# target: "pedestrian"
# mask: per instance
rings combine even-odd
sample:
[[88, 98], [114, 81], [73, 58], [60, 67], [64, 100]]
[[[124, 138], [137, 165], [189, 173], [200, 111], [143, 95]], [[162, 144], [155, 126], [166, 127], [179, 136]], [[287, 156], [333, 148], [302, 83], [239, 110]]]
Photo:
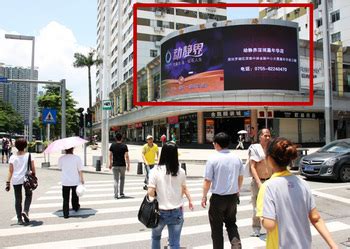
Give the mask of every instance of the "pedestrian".
[[260, 218], [256, 216], [256, 205], [257, 197], [259, 189], [263, 182], [264, 182], [270, 178], [272, 174], [272, 170], [268, 165], [266, 161], [266, 153], [267, 147], [271, 137], [270, 131], [266, 128], [259, 131], [258, 135], [259, 143], [251, 145], [248, 149], [248, 157], [250, 170], [252, 178], [251, 183], [251, 199], [253, 207], [252, 228], [254, 232], [250, 235], [253, 237], [259, 237], [261, 234], [261, 225]]
[[306, 182], [290, 172], [287, 167], [297, 156], [296, 146], [288, 140], [284, 138], [276, 138], [268, 145], [267, 154], [267, 162], [272, 168], [274, 173], [268, 181], [264, 182], [259, 191], [257, 207], [258, 205], [258, 210], [257, 214], [262, 220], [262, 225], [268, 231], [266, 248], [282, 248], [305, 249], [310, 249], [312, 240], [309, 220], [324, 239], [330, 248], [338, 248], [326, 227], [324, 222], [316, 208], [314, 199], [310, 188]]
[[223, 226], [224, 222], [232, 248], [241, 248], [240, 237], [236, 223], [237, 205], [239, 201], [239, 193], [241, 189], [243, 181], [243, 165], [240, 159], [228, 150], [230, 138], [226, 133], [220, 132], [214, 136], [213, 143], [216, 153], [209, 158], [206, 164], [203, 187], [203, 195], [201, 203], [202, 207], [205, 208], [207, 204], [207, 194], [210, 188], [212, 194], [210, 200], [210, 204], [208, 213], [211, 230], [211, 235], [214, 249], [224, 249]]
[[80, 209], [79, 198], [76, 192], [76, 189], [79, 184], [84, 184], [83, 174], [82, 169], [83, 171], [83, 164], [81, 158], [73, 153], [74, 148], [70, 148], [65, 150], [65, 155], [61, 156], [58, 161], [58, 168], [61, 169], [62, 196], [63, 198], [63, 214], [65, 219], [69, 218], [69, 208], [70, 192], [72, 192], [71, 204], [74, 211], [76, 212]]
[[257, 135], [256, 132], [255, 128], [253, 127], [251, 127], [250, 130], [249, 135], [251, 143], [254, 143], [255, 141], [255, 136]]
[[238, 143], [236, 147], [236, 149], [237, 151], [240, 147], [243, 151], [244, 149], [243, 141], [244, 141], [242, 133], [241, 135], [240, 133], [239, 137], [238, 141], [237, 139]]
[[[17, 224], [22, 225], [29, 222], [29, 212], [32, 199], [32, 191], [24, 188], [25, 190], [25, 195], [24, 208], [22, 211], [22, 187], [24, 182], [24, 178], [28, 168], [29, 154], [24, 151], [27, 146], [27, 141], [23, 138], [18, 138], [15, 142], [15, 147], [17, 148], [18, 152], [14, 154], [10, 157], [9, 164], [9, 171], [7, 179], [5, 191], [10, 191], [10, 183], [12, 178], [12, 184], [14, 189], [15, 199], [15, 206], [17, 218]], [[36, 172], [34, 162], [32, 159], [30, 163], [32, 173], [34, 176]]]
[[176, 144], [168, 142], [162, 148], [159, 163], [151, 172], [148, 187], [148, 194], [151, 199], [156, 196], [158, 203], [159, 203], [160, 215], [158, 226], [152, 229], [152, 242], [151, 249], [161, 249], [161, 236], [163, 228], [167, 226], [169, 235], [168, 238], [168, 247], [176, 249], [180, 248], [180, 240], [181, 232], [184, 220], [183, 215], [183, 194], [187, 197], [189, 204], [189, 209], [193, 210], [192, 198], [186, 185], [186, 178], [185, 171], [179, 167], [178, 154], [178, 149]]
[[166, 142], [166, 136], [164, 133], [161, 137], [162, 147]]
[[5, 136], [2, 140], [2, 163], [8, 163], [9, 159], [9, 151], [10, 143], [9, 141]]
[[149, 174], [150, 170], [154, 167], [156, 160], [157, 159], [159, 158], [159, 153], [158, 146], [154, 143], [153, 142], [153, 137], [152, 135], [148, 135], [146, 138], [147, 143], [142, 147], [142, 157], [145, 167], [146, 174], [144, 182], [145, 184], [143, 188], [145, 190], [147, 190], [147, 187], [149, 178]]
[[172, 142], [176, 144], [177, 139], [176, 138], [176, 134], [174, 131], [171, 136], [171, 138]]
[[[130, 169], [130, 163], [128, 151], [128, 148], [126, 144], [122, 143], [122, 136], [120, 133], [116, 133], [116, 142], [112, 143], [109, 150], [109, 156], [110, 162], [109, 169], [113, 169], [114, 181], [114, 197], [117, 199], [126, 197], [125, 196], [124, 191], [125, 175], [126, 169], [129, 173]], [[120, 191], [120, 195], [118, 195], [118, 188], [119, 182], [120, 180], [120, 185], [119, 189]]]

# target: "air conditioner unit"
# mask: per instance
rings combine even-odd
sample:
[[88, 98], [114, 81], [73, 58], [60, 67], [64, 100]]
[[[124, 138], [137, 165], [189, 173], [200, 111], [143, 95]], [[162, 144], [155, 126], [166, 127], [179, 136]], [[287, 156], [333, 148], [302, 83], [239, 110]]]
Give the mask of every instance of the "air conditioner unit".
[[155, 11], [155, 16], [156, 16], [160, 17], [164, 15], [164, 12], [162, 11], [157, 10], [159, 11]]
[[154, 31], [156, 32], [160, 32], [164, 30], [163, 29], [162, 27], [154, 27]]
[[161, 46], [161, 42], [159, 41], [155, 41], [155, 47], [158, 48]]

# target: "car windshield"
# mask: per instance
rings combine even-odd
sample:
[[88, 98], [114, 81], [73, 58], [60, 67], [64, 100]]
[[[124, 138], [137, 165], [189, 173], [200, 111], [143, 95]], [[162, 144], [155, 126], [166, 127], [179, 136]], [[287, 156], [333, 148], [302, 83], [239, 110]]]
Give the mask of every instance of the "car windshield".
[[323, 147], [318, 151], [320, 152], [343, 153], [350, 152], [350, 143], [348, 142], [343, 141], [341, 142], [337, 142], [331, 143]]

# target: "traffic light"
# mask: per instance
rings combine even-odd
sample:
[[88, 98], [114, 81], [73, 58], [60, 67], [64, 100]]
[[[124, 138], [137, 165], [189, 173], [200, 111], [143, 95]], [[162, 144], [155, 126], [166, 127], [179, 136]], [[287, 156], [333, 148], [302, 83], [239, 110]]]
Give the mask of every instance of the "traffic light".
[[79, 119], [79, 127], [82, 128], [84, 127], [84, 115], [81, 113], [80, 112]]
[[80, 108], [76, 111], [79, 113], [79, 126], [80, 128], [84, 128], [84, 116], [83, 111], [84, 113], [84, 108]]
[[90, 128], [91, 126], [92, 128], [92, 114], [93, 113], [89, 112], [85, 114], [85, 121], [86, 127]]

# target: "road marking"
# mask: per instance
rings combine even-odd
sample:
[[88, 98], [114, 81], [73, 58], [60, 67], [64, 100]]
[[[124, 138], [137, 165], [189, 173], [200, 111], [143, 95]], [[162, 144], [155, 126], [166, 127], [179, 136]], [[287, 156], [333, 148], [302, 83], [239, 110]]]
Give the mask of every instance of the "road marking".
[[[141, 203], [142, 202], [144, 197], [139, 197], [141, 198], [129, 198], [121, 199], [115, 200], [117, 199], [108, 200], [88, 201], [81, 201], [79, 205], [84, 206], [88, 207], [93, 205], [102, 204], [108, 204], [127, 203], [137, 202]], [[32, 209], [41, 208], [47, 208], [58, 207], [62, 207], [62, 202], [57, 202], [59, 203], [48, 203], [32, 204], [30, 208]], [[249, 200], [252, 198], [249, 196], [242, 196], [244, 197], [240, 197], [241, 202], [242, 201], [245, 200]], [[191, 197], [201, 197], [202, 195], [202, 193], [197, 193], [199, 194], [191, 194]], [[186, 204], [186, 201], [183, 202]]]
[[[26, 249], [49, 248], [61, 249], [70, 248], [81, 248], [82, 245], [87, 245], [91, 247], [114, 245], [134, 242], [141, 241], [150, 240], [151, 236], [151, 230], [146, 232], [130, 233], [126, 234], [111, 236], [107, 236], [61, 241], [41, 243], [31, 244], [26, 244], [21, 246], [7, 247], [13, 249]], [[184, 227], [180, 235], [183, 236], [203, 233], [207, 233], [211, 231], [209, 223], [204, 225], [200, 225]], [[242, 241], [242, 248], [253, 248], [257, 247], [266, 246], [265, 241], [260, 238], [244, 238]], [[326, 224], [330, 232], [333, 232], [350, 229], [350, 225], [345, 224], [341, 222], [330, 222]], [[251, 219], [242, 219], [237, 221], [237, 227], [250, 226], [251, 224]], [[212, 248], [212, 244], [195, 247], [193, 249], [199, 249]], [[128, 218], [124, 219], [118, 219], [118, 222], [122, 220], [128, 221], [137, 219], [135, 218]], [[162, 233], [162, 238], [167, 238], [167, 232]], [[318, 234], [316, 230], [312, 230], [312, 235], [314, 236]], [[230, 246], [229, 242], [225, 242], [225, 248]], [[82, 229], [82, 227], [72, 227], [72, 229]], [[79, 225], [83, 226], [83, 223], [76, 223]], [[114, 220], [112, 225], [117, 225]], [[47, 225], [51, 226], [62, 226], [60, 225]], [[33, 228], [28, 228], [29, 231], [33, 230]], [[26, 228], [18, 228], [23, 230]], [[16, 236], [22, 233], [17, 233]], [[38, 230], [41, 228], [37, 226]], [[10, 230], [16, 230], [14, 229], [7, 229]]]
[[318, 188], [312, 190], [316, 191], [329, 190], [334, 189], [345, 188], [350, 187], [350, 184], [346, 184], [348, 185], [341, 185], [330, 187]]
[[[129, 243], [139, 241], [150, 240], [151, 236], [151, 230], [145, 232], [131, 233], [119, 235], [79, 239], [53, 242], [42, 243], [32, 244], [27, 244], [22, 246], [6, 247], [14, 249], [26, 248], [30, 249], [31, 248], [35, 249], [40, 248], [53, 248], [57, 249], [76, 248], [81, 248], [82, 245], [88, 245], [89, 247], [98, 246], [114, 245], [118, 244]], [[205, 224], [203, 225], [190, 226], [182, 228], [181, 236], [211, 232], [210, 224]], [[236, 225], [240, 227], [251, 226], [251, 218], [246, 219], [242, 219], [237, 221]], [[167, 231], [162, 233], [162, 238], [168, 238]], [[120, 225], [114, 220], [112, 226]], [[82, 229], [82, 227], [77, 228], [72, 226], [72, 229]], [[59, 225], [51, 225], [53, 230], [55, 226], [61, 226]], [[28, 227], [29, 232], [33, 228]], [[18, 229], [23, 229], [21, 233], [26, 227]], [[75, 223], [80, 225], [83, 223]], [[135, 220], [137, 218], [130, 218]], [[37, 226], [38, 230], [41, 228]], [[130, 220], [129, 218], [124, 220]], [[13, 229], [7, 229], [10, 230], [15, 230]]]
[[[37, 226], [33, 227], [29, 226], [20, 227], [18, 228], [0, 229], [0, 237], [20, 235], [35, 233], [37, 233], [72, 230], [83, 229], [95, 228], [100, 227], [115, 226], [137, 224], [141, 224], [135, 216], [131, 218], [113, 219], [94, 221], [81, 222], [77, 222], [62, 224], [57, 224]], [[186, 219], [190, 218], [194, 218], [208, 215], [208, 210], [200, 210], [202, 211], [185, 212], [184, 214]], [[251, 218], [247, 218], [245, 219], [241, 219], [237, 221], [237, 225], [242, 226], [249, 226], [251, 223]], [[210, 227], [209, 222], [206, 226]]]
[[[93, 184], [85, 183], [86, 188], [91, 188], [108, 187], [114, 187], [114, 183], [109, 183]], [[126, 183], [124, 187], [126, 188], [129, 186], [139, 186], [141, 189], [144, 184], [143, 180], [138, 182]], [[192, 183], [188, 183], [185, 185], [190, 186], [202, 186], [203, 184], [203, 182], [197, 182], [199, 183], [194, 182]], [[53, 186], [49, 189], [62, 189], [62, 186], [60, 185], [56, 185], [58, 186]]]
[[[105, 193], [93, 194], [84, 194], [81, 198], [80, 196], [79, 199], [96, 198], [104, 198], [108, 197], [110, 198], [114, 198], [114, 193], [112, 188], [105, 188]], [[38, 201], [51, 200], [62, 200], [62, 195], [57, 195], [53, 196], [44, 196], [40, 197], [37, 199]], [[145, 194], [145, 190], [141, 191], [135, 192], [128, 192], [127, 196], [132, 196]], [[200, 191], [203, 189], [201, 188], [191, 188], [191, 192], [194, 191]], [[87, 193], [90, 191], [87, 188]], [[140, 187], [136, 188], [139, 189], [140, 189]]]
[[[254, 237], [249, 238], [245, 238], [241, 240], [242, 244], [242, 248], [250, 248], [265, 247], [266, 245], [265, 236], [261, 236], [260, 238]], [[344, 223], [335, 221], [336, 222], [332, 222], [326, 223], [327, 229], [328, 227], [329, 232], [335, 232], [350, 229], [350, 225], [348, 225]], [[212, 244], [208, 244], [206, 245], [195, 247], [192, 248], [194, 249], [212, 249]], [[310, 225], [312, 237], [313, 236], [319, 235], [316, 229], [312, 226], [311, 227]], [[230, 244], [227, 240], [224, 245], [225, 248], [229, 248]]]
[[318, 191], [312, 190], [312, 194], [316, 196], [322, 197], [328, 199], [333, 200], [344, 203], [349, 204], [350, 204], [350, 200], [349, 198], [345, 198], [329, 194], [320, 192]]
[[[89, 180], [85, 182], [87, 183], [85, 184], [90, 184], [107, 183], [114, 183], [114, 180]], [[141, 177], [138, 179], [128, 179], [128, 176], [126, 176], [125, 183], [126, 184], [134, 182], [139, 183], [143, 183], [144, 179], [144, 175], [141, 179]], [[200, 179], [186, 179], [186, 182], [189, 183], [203, 183], [203, 179], [199, 180]], [[61, 182], [58, 182], [57, 185], [61, 185]], [[111, 179], [113, 179], [113, 175], [111, 175]]]
[[[83, 216], [88, 216], [104, 214], [115, 213], [123, 213], [127, 212], [138, 211], [139, 210], [139, 206], [129, 206], [125, 207], [110, 208], [98, 209], [81, 209], [77, 212], [73, 211], [71, 211], [69, 215], [73, 217], [76, 216], [80, 217]], [[63, 217], [63, 212], [61, 211], [55, 211], [57, 212], [35, 213], [30, 214], [30, 218], [33, 220], [38, 219]], [[252, 205], [240, 205], [237, 207], [237, 211], [239, 212], [252, 210]], [[201, 201], [195, 201], [194, 200], [193, 205], [197, 206], [197, 204], [199, 209], [200, 207]], [[188, 211], [186, 205], [183, 206], [186, 208], [185, 217], [186, 217]], [[13, 216], [12, 220], [17, 220], [17, 216]], [[206, 212], [207, 215], [208, 210], [201, 210]]]

